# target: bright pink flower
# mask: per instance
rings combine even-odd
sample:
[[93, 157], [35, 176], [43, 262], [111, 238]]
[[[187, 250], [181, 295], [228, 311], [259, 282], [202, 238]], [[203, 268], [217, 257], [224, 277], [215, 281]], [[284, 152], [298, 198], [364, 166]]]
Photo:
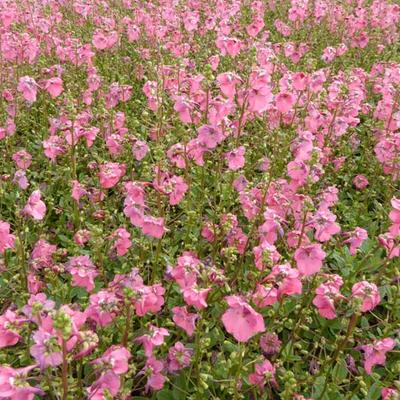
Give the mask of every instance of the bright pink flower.
[[126, 169], [125, 164], [122, 164], [110, 162], [106, 162], [100, 166], [100, 170], [99, 174], [100, 185], [104, 188], [111, 188], [117, 184], [121, 178], [125, 175]]
[[238, 296], [227, 296], [226, 300], [229, 306], [228, 310], [222, 315], [222, 321], [226, 330], [235, 337], [236, 340], [240, 342], [247, 342], [250, 338], [258, 333], [265, 331], [264, 318], [258, 313], [247, 303]]
[[54, 77], [45, 81], [45, 88], [53, 99], [59, 96], [63, 91], [63, 82], [61, 78], [59, 77]]
[[14, 248], [15, 238], [15, 236], [10, 233], [10, 223], [6, 222], [0, 220], [0, 254], [4, 253], [5, 250]]
[[34, 365], [28, 367], [16, 369], [10, 367], [4, 366], [0, 366], [0, 399], [19, 400], [34, 400], [35, 395], [42, 396], [46, 394], [40, 389], [30, 386], [27, 379], [29, 372], [36, 367]]
[[289, 112], [293, 107], [295, 103], [295, 97], [292, 93], [288, 92], [281, 92], [276, 96], [275, 100], [276, 106], [279, 112], [284, 113], [284, 114]]
[[230, 72], [226, 72], [226, 73], [219, 74], [216, 79], [220, 88], [222, 93], [227, 97], [232, 99], [235, 95], [236, 91], [236, 85], [241, 82], [240, 78], [235, 74]]
[[376, 340], [371, 344], [359, 346], [358, 349], [364, 350], [364, 368], [369, 376], [372, 372], [372, 368], [376, 365], [384, 365], [386, 361], [386, 353], [394, 349], [396, 345], [396, 341], [391, 338], [385, 338], [381, 340]]
[[36, 82], [33, 78], [28, 76], [24, 76], [19, 79], [17, 90], [23, 94], [24, 99], [30, 103], [32, 103], [36, 101], [37, 97], [37, 88], [38, 86]]
[[53, 162], [56, 162], [57, 155], [58, 156], [62, 154], [65, 153], [64, 139], [60, 137], [55, 135], [51, 135], [47, 139], [43, 141], [44, 154]]
[[302, 274], [307, 276], [312, 275], [320, 270], [324, 261], [326, 254], [322, 249], [320, 244], [309, 244], [311, 245], [302, 246], [295, 251], [294, 257], [297, 263], [297, 267]]
[[245, 163], [245, 159], [244, 154], [245, 154], [245, 150], [244, 146], [240, 146], [239, 148], [233, 150], [226, 153], [225, 156], [227, 160], [229, 169], [235, 171], [244, 167]]
[[72, 276], [72, 286], [77, 286], [85, 288], [90, 293], [94, 288], [94, 280], [99, 274], [95, 266], [92, 262], [89, 257], [90, 256], [79, 256], [71, 257], [67, 265], [67, 269]]
[[193, 356], [193, 349], [188, 348], [184, 346], [181, 342], [176, 342], [174, 346], [169, 349], [168, 356], [168, 371], [175, 372], [187, 367], [190, 365], [192, 354]]
[[195, 330], [195, 325], [196, 321], [200, 316], [196, 313], [189, 313], [186, 306], [181, 307], [176, 306], [172, 308], [173, 320], [175, 324], [186, 332], [188, 336], [192, 336]]
[[41, 193], [39, 190], [35, 190], [30, 196], [22, 212], [25, 215], [31, 216], [34, 220], [41, 220], [44, 218], [46, 211], [46, 207], [45, 203], [41, 200]]
[[275, 377], [275, 368], [269, 360], [266, 360], [263, 362], [255, 365], [255, 372], [249, 375], [249, 382], [253, 385], [257, 385], [260, 389], [264, 389], [265, 384], [269, 383], [276, 384]]
[[164, 328], [159, 328], [153, 325], [150, 325], [149, 328], [150, 333], [137, 337], [134, 342], [142, 343], [144, 348], [145, 356], [149, 358], [152, 356], [154, 347], [160, 346], [165, 342], [164, 337], [169, 336], [168, 330]]
[[109, 49], [111, 48], [117, 43], [118, 39], [118, 33], [115, 31], [106, 32], [104, 31], [98, 30], [94, 33], [93, 37], [92, 42], [96, 49], [101, 50]]
[[361, 311], [366, 312], [372, 310], [379, 304], [381, 299], [379, 291], [377, 287], [374, 283], [370, 283], [366, 281], [362, 281], [353, 285], [352, 290], [352, 295], [353, 297], [361, 300]]
[[13, 160], [16, 164], [18, 168], [24, 170], [28, 169], [31, 164], [32, 160], [32, 157], [30, 153], [29, 153], [25, 150], [21, 150], [13, 154], [12, 158]]

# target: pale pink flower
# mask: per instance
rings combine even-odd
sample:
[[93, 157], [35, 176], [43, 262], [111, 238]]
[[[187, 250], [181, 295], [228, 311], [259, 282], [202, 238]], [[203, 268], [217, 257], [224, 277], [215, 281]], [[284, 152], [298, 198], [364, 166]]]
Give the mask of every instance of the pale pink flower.
[[366, 312], [372, 310], [379, 304], [381, 299], [379, 291], [377, 287], [374, 283], [370, 283], [366, 281], [362, 281], [353, 285], [352, 290], [352, 296], [357, 299], [361, 299], [361, 311]]
[[45, 81], [45, 85], [44, 83], [45, 88], [52, 98], [55, 98], [59, 96], [63, 91], [63, 82], [61, 78], [59, 77], [54, 77]]
[[322, 266], [324, 260], [327, 254], [322, 250], [321, 244], [309, 244], [311, 245], [302, 246], [295, 251], [294, 257], [297, 263], [297, 267], [302, 274], [307, 276], [312, 275], [320, 270]]
[[244, 155], [245, 153], [245, 149], [243, 145], [238, 148], [228, 152], [224, 155], [227, 160], [229, 169], [235, 171], [240, 169], [244, 167], [245, 163], [245, 159]]
[[144, 234], [158, 239], [162, 237], [166, 231], [166, 229], [164, 223], [164, 218], [158, 218], [150, 216], [144, 216], [143, 218], [143, 222], [142, 229]]
[[25, 206], [21, 212], [25, 215], [31, 216], [34, 220], [41, 220], [44, 218], [46, 211], [46, 207], [45, 203], [41, 200], [41, 193], [39, 190], [35, 190], [30, 196]]
[[175, 324], [186, 332], [188, 336], [192, 336], [195, 330], [195, 325], [196, 321], [200, 316], [196, 313], [189, 313], [186, 306], [182, 307], [176, 306], [172, 308], [173, 318], [172, 318]]
[[10, 223], [6, 222], [0, 220], [0, 254], [4, 253], [5, 250], [14, 248], [15, 238], [15, 236], [10, 233]]
[[168, 371], [175, 372], [187, 367], [190, 365], [192, 354], [193, 356], [193, 349], [188, 348], [184, 346], [181, 342], [176, 342], [174, 346], [169, 349], [168, 356]]
[[226, 300], [229, 306], [228, 310], [222, 315], [222, 321], [226, 330], [235, 337], [236, 340], [240, 342], [246, 342], [253, 336], [264, 331], [265, 329], [264, 320], [261, 314], [257, 313], [252, 307], [238, 296], [227, 296]]
[[257, 385], [260, 389], [264, 389], [265, 384], [269, 383], [276, 384], [275, 377], [275, 368], [269, 360], [266, 360], [263, 362], [255, 365], [255, 372], [249, 375], [249, 382], [253, 385]]
[[71, 257], [67, 264], [67, 269], [72, 276], [72, 286], [77, 286], [85, 288], [89, 292], [94, 289], [94, 280], [99, 274], [95, 266], [90, 259], [86, 254], [85, 256], [79, 256]]
[[19, 169], [24, 170], [28, 169], [31, 164], [32, 160], [32, 157], [30, 153], [29, 153], [25, 150], [21, 150], [13, 154], [12, 158], [13, 160], [16, 164]]
[[99, 176], [100, 184], [103, 188], [111, 188], [117, 184], [121, 178], [125, 175], [126, 169], [125, 164], [116, 163], [112, 162], [106, 162], [100, 166], [100, 171], [98, 175]]
[[281, 92], [276, 96], [275, 101], [276, 106], [279, 112], [284, 113], [288, 113], [293, 107], [295, 103], [295, 97], [292, 93], [288, 92]]
[[391, 338], [385, 338], [381, 340], [376, 340], [371, 344], [363, 345], [356, 348], [360, 349], [364, 351], [364, 368], [369, 376], [372, 372], [372, 368], [376, 365], [384, 365], [386, 361], [386, 353], [393, 350], [396, 346], [396, 342]]
[[368, 180], [367, 179], [364, 175], [358, 175], [353, 179], [353, 183], [356, 188], [360, 190], [362, 190], [366, 188], [369, 184]]
[[32, 103], [36, 101], [37, 97], [37, 88], [38, 86], [35, 80], [31, 77], [27, 76], [24, 76], [19, 79], [17, 90], [22, 93], [24, 98], [27, 102]]

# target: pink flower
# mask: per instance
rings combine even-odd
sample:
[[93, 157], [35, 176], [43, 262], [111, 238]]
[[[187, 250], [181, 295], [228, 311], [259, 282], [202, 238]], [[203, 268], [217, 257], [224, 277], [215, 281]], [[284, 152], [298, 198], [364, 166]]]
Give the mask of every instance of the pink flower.
[[198, 139], [200, 144], [205, 146], [208, 149], [212, 149], [216, 148], [218, 144], [222, 143], [224, 141], [225, 137], [221, 129], [221, 128], [215, 126], [209, 125], [203, 125], [197, 130], [198, 134]]
[[4, 314], [0, 316], [0, 348], [8, 347], [17, 344], [21, 337], [17, 331], [17, 330], [22, 324], [26, 320], [19, 318], [12, 310], [7, 310]]
[[266, 333], [260, 337], [260, 346], [263, 352], [268, 355], [278, 354], [282, 343], [277, 335], [273, 333]]
[[146, 385], [146, 390], [158, 390], [162, 389], [166, 380], [165, 376], [161, 374], [164, 368], [163, 362], [158, 360], [153, 357], [147, 359], [144, 369], [139, 373], [144, 374], [148, 377]]
[[235, 171], [244, 167], [245, 163], [245, 159], [244, 154], [245, 154], [245, 150], [244, 146], [240, 146], [240, 147], [231, 151], [226, 153], [225, 156], [227, 160], [229, 169]]
[[147, 286], [143, 285], [137, 287], [134, 300], [135, 311], [138, 316], [143, 316], [149, 312], [156, 313], [160, 311], [164, 303], [164, 296], [165, 290], [161, 284], [155, 284], [151, 286]]
[[55, 135], [50, 135], [49, 138], [43, 141], [44, 154], [53, 162], [56, 162], [57, 157], [65, 152], [64, 141], [64, 139], [60, 137]]
[[164, 225], [164, 218], [158, 218], [150, 216], [146, 216], [143, 218], [143, 222], [142, 229], [144, 234], [155, 238], [161, 238], [164, 234], [166, 230], [165, 226]]
[[91, 400], [106, 400], [110, 398], [111, 395], [114, 399], [116, 395], [117, 396], [121, 386], [120, 377], [116, 374], [111, 371], [108, 371], [100, 376], [100, 378], [95, 381], [87, 390], [88, 396], [87, 398]]
[[125, 174], [126, 170], [125, 164], [122, 164], [110, 162], [106, 162], [100, 166], [100, 170], [99, 175], [100, 185], [104, 188], [110, 188], [116, 185], [119, 181]]
[[360, 190], [362, 190], [366, 188], [369, 184], [368, 180], [367, 179], [364, 175], [358, 175], [353, 179], [353, 183], [356, 188]]
[[35, 190], [30, 196], [28, 199], [27, 203], [22, 211], [23, 214], [26, 215], [30, 216], [35, 220], [41, 220], [44, 218], [46, 211], [46, 207], [45, 203], [41, 200], [41, 193], [39, 190]]
[[49, 367], [55, 367], [62, 364], [63, 359], [61, 346], [58, 338], [52, 330], [50, 332], [41, 327], [32, 335], [35, 344], [31, 346], [30, 350], [30, 354], [36, 359], [42, 369]]
[[239, 77], [235, 74], [230, 72], [226, 72], [226, 73], [219, 74], [217, 77], [217, 81], [221, 90], [221, 91], [225, 96], [229, 98], [233, 98], [235, 96], [236, 90], [236, 85], [241, 81]]
[[278, 298], [280, 298], [284, 295], [289, 295], [289, 296], [302, 293], [302, 284], [299, 277], [300, 276], [299, 271], [291, 267], [289, 263], [278, 265], [274, 266], [271, 273], [267, 276], [266, 281], [274, 283], [274, 285], [277, 289]]
[[351, 255], [355, 255], [357, 251], [357, 250], [368, 237], [368, 234], [366, 230], [362, 228], [358, 227], [353, 231], [344, 233], [344, 235], [348, 238], [343, 242], [350, 245], [350, 249], [349, 250]]
[[253, 385], [257, 385], [261, 389], [263, 389], [266, 383], [276, 384], [275, 377], [275, 368], [269, 360], [266, 360], [263, 362], [255, 365], [255, 372], [249, 375], [249, 382]]
[[276, 106], [279, 112], [284, 113], [284, 114], [289, 112], [293, 107], [295, 103], [295, 97], [292, 93], [288, 92], [280, 92], [275, 98], [275, 100]]
[[385, 339], [375, 341], [371, 344], [359, 346], [358, 349], [364, 350], [364, 368], [369, 376], [372, 372], [372, 368], [376, 365], [384, 365], [386, 361], [386, 353], [394, 349], [396, 345], [396, 341], [391, 338], [383, 338]]
[[130, 239], [130, 234], [126, 229], [122, 228], [118, 228], [112, 235], [112, 237], [116, 237], [118, 239], [115, 241], [114, 248], [116, 249], [118, 257], [119, 256], [124, 256], [132, 245], [132, 243]]
[[169, 336], [168, 330], [164, 328], [159, 328], [153, 325], [150, 325], [149, 330], [151, 331], [147, 334], [140, 336], [135, 339], [135, 342], [142, 343], [144, 348], [145, 356], [149, 358], [152, 356], [153, 350], [155, 346], [161, 346], [164, 342], [164, 337]]
[[193, 349], [188, 348], [184, 346], [181, 342], [177, 342], [174, 346], [169, 349], [168, 356], [168, 371], [175, 372], [184, 368], [190, 365], [191, 359], [193, 353]]
[[21, 150], [13, 154], [12, 158], [13, 160], [16, 164], [18, 168], [24, 170], [28, 169], [31, 164], [32, 160], [32, 157], [30, 153], [29, 153], [25, 150]]
[[79, 256], [71, 257], [67, 265], [67, 269], [72, 276], [72, 286], [77, 286], [85, 288], [89, 292], [94, 289], [94, 280], [98, 275], [97, 269], [88, 256]]
[[37, 97], [37, 89], [38, 85], [34, 79], [28, 76], [24, 76], [19, 79], [17, 90], [23, 94], [24, 99], [30, 103], [32, 103], [36, 101]]
[[15, 174], [13, 180], [13, 182], [17, 184], [21, 190], [25, 190], [28, 188], [29, 184], [27, 177], [26, 179], [26, 174], [24, 170], [17, 170]]
[[312, 275], [320, 270], [324, 261], [326, 254], [322, 249], [320, 244], [309, 244], [311, 245], [302, 246], [295, 251], [294, 257], [297, 263], [297, 267], [302, 274], [307, 276]]
[[102, 356], [90, 362], [91, 364], [96, 365], [100, 365], [110, 370], [117, 375], [125, 374], [128, 370], [129, 366], [128, 362], [131, 357], [130, 353], [125, 347], [113, 345], [109, 348], [106, 351]]
[[180, 307], [176, 306], [172, 308], [173, 318], [173, 320], [175, 324], [186, 332], [188, 336], [192, 336], [194, 332], [195, 328], [195, 323], [199, 316], [198, 314], [192, 313], [187, 312], [187, 308], [185, 307]]
[[55, 98], [59, 96], [63, 91], [63, 83], [61, 78], [59, 77], [54, 77], [45, 81], [45, 88], [52, 98]]
[[118, 40], [118, 34], [116, 31], [112, 31], [108, 32], [97, 30], [93, 36], [93, 38], [92, 42], [95, 48], [99, 50], [103, 50], [112, 48], [117, 42]]
[[93, 320], [101, 326], [106, 326], [110, 324], [118, 314], [119, 306], [119, 300], [115, 294], [106, 290], [100, 290], [99, 292], [90, 296], [90, 304], [86, 311], [87, 316]]
[[366, 281], [362, 281], [353, 285], [352, 290], [352, 296], [357, 299], [361, 299], [361, 311], [366, 312], [374, 309], [379, 303], [381, 299], [378, 288], [375, 284]]
[[389, 214], [389, 217], [391, 221], [395, 224], [400, 224], [400, 198], [392, 198], [391, 202], [392, 208], [392, 209]]
[[318, 308], [318, 311], [322, 317], [329, 319], [334, 319], [337, 315], [336, 316], [335, 303], [336, 299], [343, 297], [339, 294], [340, 286], [328, 282], [320, 285], [316, 290], [316, 295], [313, 300], [313, 304]]
[[10, 224], [6, 222], [0, 220], [0, 254], [4, 253], [5, 250], [14, 248], [15, 238], [15, 236], [10, 233]]
[[222, 315], [222, 321], [226, 330], [235, 337], [236, 340], [240, 342], [247, 342], [250, 338], [258, 333], [265, 331], [265, 327], [263, 317], [258, 313], [248, 304], [238, 296], [227, 296], [226, 300], [229, 306], [228, 310]]
[[391, 388], [383, 388], [381, 392], [382, 400], [396, 400], [399, 398], [400, 394], [400, 392], [395, 389]]
[[27, 379], [28, 373], [36, 367], [33, 365], [24, 368], [20, 368], [16, 369], [10, 367], [4, 366], [0, 366], [0, 398], [4, 399], [15, 400], [34, 400], [35, 395], [42, 396], [46, 394], [40, 389], [30, 386]]
[[132, 152], [134, 156], [137, 161], [140, 161], [145, 157], [149, 150], [149, 148], [146, 142], [140, 140], [136, 140], [132, 146]]
[[211, 288], [198, 288], [197, 285], [192, 285], [194, 286], [186, 287], [182, 290], [184, 299], [187, 305], [191, 305], [195, 307], [199, 310], [200, 310], [207, 307], [206, 299], [207, 299], [208, 294], [211, 290]]

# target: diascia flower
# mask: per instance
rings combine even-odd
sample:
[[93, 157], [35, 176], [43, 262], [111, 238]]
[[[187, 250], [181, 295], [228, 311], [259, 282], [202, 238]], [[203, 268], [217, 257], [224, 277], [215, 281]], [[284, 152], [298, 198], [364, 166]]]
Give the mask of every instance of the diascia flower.
[[28, 377], [28, 373], [37, 366], [34, 365], [23, 368], [14, 369], [10, 367], [4, 366], [0, 366], [0, 399], [21, 400], [33, 400], [36, 395], [43, 396], [45, 393], [41, 389], [34, 387], [30, 386], [27, 379]]
[[24, 98], [27, 102], [32, 103], [36, 101], [37, 97], [37, 88], [38, 86], [35, 80], [31, 77], [27, 76], [24, 76], [19, 79], [17, 90], [22, 93], [22, 94]]
[[100, 170], [99, 175], [100, 185], [104, 188], [108, 189], [116, 185], [119, 181], [125, 174], [126, 168], [125, 164], [122, 164], [110, 162], [107, 162], [100, 166]]
[[372, 368], [376, 365], [384, 365], [386, 361], [386, 353], [393, 350], [396, 346], [396, 342], [391, 338], [385, 338], [381, 340], [376, 340], [371, 344], [363, 345], [356, 348], [360, 349], [364, 351], [364, 367], [366, 371], [369, 376], [372, 372]]
[[41, 200], [41, 193], [39, 190], [35, 190], [30, 196], [22, 212], [25, 215], [31, 216], [34, 220], [41, 220], [44, 218], [46, 211], [46, 207], [45, 203]]
[[4, 253], [5, 250], [14, 248], [15, 238], [15, 236], [10, 233], [10, 224], [6, 222], [2, 221], [0, 221], [0, 254]]
[[361, 312], [365, 312], [369, 311], [373, 309], [379, 304], [381, 299], [378, 288], [375, 284], [366, 281], [362, 281], [353, 285], [352, 290], [352, 295], [353, 297], [361, 300]]
[[263, 389], [266, 383], [276, 384], [275, 375], [275, 368], [269, 360], [266, 360], [263, 362], [255, 365], [255, 372], [249, 375], [249, 382], [253, 385], [257, 385], [261, 389]]
[[222, 321], [226, 330], [235, 337], [236, 340], [240, 342], [247, 342], [250, 338], [258, 333], [265, 332], [264, 318], [258, 313], [247, 303], [240, 297], [235, 295], [233, 296], [227, 296], [226, 300], [229, 306], [228, 310], [222, 315]]
[[189, 336], [192, 336], [194, 332], [195, 328], [195, 323], [199, 316], [197, 313], [190, 313], [187, 311], [187, 307], [179, 307], [177, 306], [172, 308], [173, 318], [174, 323], [179, 327], [185, 331]]
[[55, 98], [59, 96], [63, 91], [63, 83], [61, 78], [59, 77], [54, 77], [45, 81], [45, 85], [44, 83], [45, 88], [52, 98]]
[[88, 256], [75, 256], [70, 259], [67, 265], [67, 269], [72, 276], [72, 286], [79, 286], [85, 288], [89, 292], [94, 289], [94, 278], [99, 274], [95, 266], [92, 262]]
[[311, 245], [302, 246], [295, 251], [294, 257], [297, 263], [297, 267], [302, 274], [307, 276], [312, 275], [320, 270], [324, 261], [326, 254], [322, 249], [320, 244], [309, 244]]

